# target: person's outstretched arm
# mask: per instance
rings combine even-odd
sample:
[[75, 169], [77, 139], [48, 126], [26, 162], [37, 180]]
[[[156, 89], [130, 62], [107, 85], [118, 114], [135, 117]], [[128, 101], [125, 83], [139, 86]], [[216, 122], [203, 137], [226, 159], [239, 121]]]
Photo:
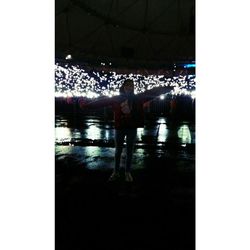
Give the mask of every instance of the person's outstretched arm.
[[147, 102], [153, 99], [162, 94], [164, 94], [171, 91], [173, 88], [174, 87], [166, 86], [164, 87], [156, 87], [146, 91], [137, 95], [142, 101], [143, 102]]
[[115, 101], [117, 98], [116, 96], [111, 98], [109, 97], [100, 97], [96, 99], [93, 101], [85, 102], [87, 101], [81, 100], [79, 101], [79, 105], [81, 109], [97, 109], [102, 107], [109, 106], [113, 105]]

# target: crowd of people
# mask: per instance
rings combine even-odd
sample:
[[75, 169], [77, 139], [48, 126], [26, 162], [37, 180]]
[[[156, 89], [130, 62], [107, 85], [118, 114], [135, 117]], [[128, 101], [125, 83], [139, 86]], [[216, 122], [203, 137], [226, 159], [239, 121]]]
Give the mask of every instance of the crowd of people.
[[[56, 64], [55, 77], [56, 82], [55, 91], [56, 98], [62, 98], [66, 99], [68, 104], [73, 104], [74, 108], [77, 107], [84, 111], [106, 107], [111, 107], [114, 115], [115, 143], [115, 156], [114, 169], [109, 179], [110, 181], [114, 181], [120, 178], [120, 160], [125, 139], [126, 137], [126, 154], [127, 152], [125, 171], [125, 182], [132, 182], [133, 178], [131, 172], [131, 165], [134, 145], [137, 133], [137, 128], [142, 128], [144, 125], [144, 115], [145, 107], [150, 107], [148, 103], [160, 96], [163, 100], [166, 95], [171, 96], [169, 103], [169, 115], [176, 120], [177, 116], [178, 104], [180, 100], [185, 101], [183, 108], [188, 101], [194, 99], [195, 87], [195, 75], [182, 75], [170, 77], [166, 75], [149, 75], [145, 76], [138, 74], [130, 74], [126, 75], [113, 72], [104, 73], [106, 72], [87, 71], [77, 65], [62, 65]], [[183, 98], [176, 98], [180, 96]]]
[[185, 95], [194, 96], [195, 92], [195, 75], [191, 74], [170, 76], [167, 70], [165, 75], [163, 70], [160, 74], [155, 75], [127, 74], [123, 74], [112, 71], [107, 72], [91, 70], [81, 67], [78, 65], [74, 65], [63, 63], [56, 63], [55, 68], [55, 97], [85, 97], [94, 99], [100, 96], [106, 96], [110, 97], [119, 95], [119, 89], [125, 79], [131, 79], [134, 83], [134, 93], [137, 94], [142, 93], [153, 88], [158, 87], [170, 86], [172, 89], [170, 94], [175, 95]]

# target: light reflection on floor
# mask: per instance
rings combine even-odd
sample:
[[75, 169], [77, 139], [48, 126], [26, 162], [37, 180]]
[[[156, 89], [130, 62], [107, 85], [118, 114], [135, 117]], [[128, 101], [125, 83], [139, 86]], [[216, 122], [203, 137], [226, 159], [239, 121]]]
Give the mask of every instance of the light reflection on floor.
[[157, 141], [160, 142], [165, 142], [167, 140], [168, 134], [168, 129], [166, 124], [161, 124], [159, 125], [158, 136]]
[[144, 133], [144, 128], [138, 128], [137, 131], [137, 140], [141, 141], [142, 139], [142, 137]]
[[70, 141], [70, 140], [72, 137], [72, 129], [70, 129], [66, 127], [57, 127], [56, 130], [56, 141]]
[[184, 124], [185, 125], [180, 126], [180, 128], [178, 130], [177, 134], [179, 138], [180, 138], [182, 143], [187, 144], [187, 143], [191, 143], [192, 140], [190, 131], [189, 126]]
[[[89, 119], [83, 120], [79, 127], [75, 127], [66, 119], [60, 119], [59, 116], [56, 120], [55, 137], [56, 143], [65, 142], [69, 142], [69, 145], [55, 145], [55, 155], [57, 160], [64, 160], [68, 157], [72, 157], [79, 163], [85, 163], [87, 168], [92, 169], [109, 169], [113, 168], [115, 147], [82, 146], [74, 145], [74, 140], [82, 140], [86, 139], [95, 140], [113, 140], [114, 136], [114, 130], [112, 125], [108, 125], [99, 119]], [[150, 138], [157, 139], [152, 143], [174, 143], [182, 145], [184, 150], [187, 144], [195, 144], [195, 135], [194, 126], [187, 123], [175, 124], [169, 123], [166, 118], [162, 117], [149, 124], [142, 128], [138, 128], [137, 133], [137, 146], [134, 151], [133, 164], [136, 168], [144, 168], [144, 159], [149, 156], [153, 152], [145, 148], [140, 148], [141, 143], [151, 143]], [[174, 157], [183, 158], [193, 158], [194, 155], [182, 152], [172, 156]], [[125, 154], [126, 152], [126, 147], [124, 147], [121, 162], [121, 167], [124, 167], [126, 158]], [[156, 153], [160, 156], [162, 154], [169, 155], [168, 150], [158, 149]], [[70, 123], [72, 127], [68, 127]]]
[[[64, 160], [69, 156], [74, 158], [78, 163], [84, 162], [85, 166], [89, 169], [95, 169], [102, 170], [113, 169], [114, 165], [114, 156], [115, 150], [114, 148], [110, 148], [91, 146], [84, 147], [76, 146], [56, 146], [56, 160]], [[142, 156], [149, 155], [145, 151], [145, 149], [137, 149], [134, 151], [134, 155], [132, 163], [134, 169], [140, 169], [144, 167], [144, 157]], [[125, 167], [126, 155], [126, 149], [124, 146], [121, 158], [121, 169]]]
[[104, 139], [102, 138], [101, 137], [101, 129], [95, 124], [91, 124], [87, 130], [86, 128], [86, 138], [94, 140], [99, 139]]
[[[144, 136], [155, 138], [158, 142], [162, 142], [175, 141], [179, 143], [186, 144], [195, 143], [195, 131], [191, 132], [189, 124], [182, 124], [178, 126], [169, 126], [167, 122], [166, 118], [160, 117], [156, 122], [155, 126], [146, 126], [143, 128], [137, 128], [137, 140], [138, 142], [142, 141]], [[100, 124], [100, 120], [96, 119], [97, 120], [91, 119], [85, 121], [85, 128], [70, 128], [65, 126], [65, 124], [69, 124], [64, 120], [63, 124], [59, 118], [55, 131], [56, 142], [68, 141], [72, 141], [72, 139], [80, 139], [103, 140], [110, 140], [114, 138], [114, 128], [108, 125], [104, 125]]]

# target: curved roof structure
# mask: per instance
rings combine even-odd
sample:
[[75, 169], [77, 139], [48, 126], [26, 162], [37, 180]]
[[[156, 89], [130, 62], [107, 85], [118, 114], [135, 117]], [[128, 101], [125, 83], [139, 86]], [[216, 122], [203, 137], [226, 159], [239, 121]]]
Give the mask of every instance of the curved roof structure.
[[75, 60], [93, 62], [113, 62], [122, 65], [140, 65], [149, 66], [180, 61], [194, 61], [195, 57], [195, 0], [56, 0], [55, 26], [55, 48], [56, 58], [63, 58], [70, 53]]

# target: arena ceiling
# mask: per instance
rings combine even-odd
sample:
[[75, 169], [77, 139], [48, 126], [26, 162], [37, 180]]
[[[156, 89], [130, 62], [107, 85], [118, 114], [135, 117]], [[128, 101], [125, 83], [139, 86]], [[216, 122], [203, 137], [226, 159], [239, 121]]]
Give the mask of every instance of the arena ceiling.
[[195, 0], [55, 0], [55, 57], [62, 60], [66, 55], [71, 54], [74, 60], [96, 63], [103, 62], [110, 62], [123, 65], [159, 65], [165, 63], [191, 61], [195, 61]]

